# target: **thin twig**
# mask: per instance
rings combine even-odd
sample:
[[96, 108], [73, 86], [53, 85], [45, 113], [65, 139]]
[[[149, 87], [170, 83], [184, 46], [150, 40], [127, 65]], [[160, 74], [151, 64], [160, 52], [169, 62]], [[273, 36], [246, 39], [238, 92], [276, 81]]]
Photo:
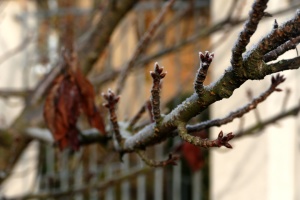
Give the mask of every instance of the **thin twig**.
[[194, 145], [197, 146], [205, 148], [214, 147], [219, 147], [224, 146], [227, 148], [232, 148], [232, 147], [228, 142], [235, 136], [231, 133], [229, 133], [225, 136], [223, 136], [223, 132], [221, 131], [218, 136], [218, 138], [214, 140], [202, 139], [201, 137], [197, 136], [193, 136], [187, 133], [186, 124], [182, 122], [181, 122], [179, 123], [178, 124], [178, 133], [181, 138], [185, 141]]
[[72, 196], [75, 194], [83, 194], [84, 192], [93, 190], [102, 191], [114, 185], [123, 181], [132, 179], [142, 174], [145, 174], [150, 172], [155, 169], [154, 168], [144, 167], [145, 168], [141, 168], [133, 169], [129, 172], [125, 174], [119, 174], [110, 179], [103, 181], [97, 182], [93, 184], [89, 184], [81, 186], [82, 187], [73, 187], [68, 190], [64, 191], [59, 191], [43, 192], [35, 194], [27, 195], [19, 197], [13, 198], [4, 198], [7, 200], [17, 200], [15, 199], [22, 200], [35, 199], [60, 198], [65, 197]]
[[194, 88], [196, 93], [201, 96], [201, 95], [203, 92], [203, 83], [207, 75], [208, 69], [214, 57], [214, 53], [209, 53], [207, 50], [204, 54], [201, 52], [199, 52], [200, 64], [200, 66], [197, 73], [196, 78], [194, 82]]
[[241, 31], [236, 43], [232, 49], [232, 51], [231, 64], [233, 68], [237, 68], [242, 66], [243, 59], [242, 57], [242, 53], [244, 53], [252, 35], [253, 35], [257, 28], [259, 21], [263, 18], [264, 14], [264, 10], [267, 8], [267, 4], [268, 0], [256, 0], [252, 6], [252, 10], [250, 11], [248, 20], [246, 22], [242, 31]]
[[4, 98], [15, 97], [20, 97], [24, 98], [28, 96], [30, 93], [31, 95], [32, 90], [16, 90], [11, 89], [7, 90], [0, 90], [0, 97]]
[[122, 136], [121, 136], [119, 127], [116, 112], [116, 105], [118, 102], [120, 98], [120, 97], [116, 95], [109, 89], [107, 93], [105, 94], [104, 92], [102, 95], [107, 101], [108, 102], [103, 105], [109, 109], [110, 116], [110, 120], [112, 124], [114, 132], [114, 140], [116, 140], [119, 146], [116, 146], [116, 149], [120, 149], [122, 146], [123, 141]]
[[288, 87], [285, 92], [285, 95], [282, 103], [282, 107], [281, 111], [285, 111], [286, 109], [286, 107], [288, 103], [289, 98], [290, 98], [291, 91]]
[[251, 102], [235, 111], [231, 112], [227, 116], [220, 119], [217, 119], [205, 121], [198, 124], [194, 125], [187, 126], [188, 131], [189, 133], [193, 132], [197, 132], [214, 126], [220, 126], [228, 123], [233, 121], [234, 119], [242, 117], [243, 115], [256, 108], [258, 104], [266, 100], [267, 97], [275, 91], [281, 91], [276, 87], [280, 84], [285, 80], [283, 76], [278, 75], [274, 77], [273, 75], [272, 79], [272, 83], [268, 90], [267, 90], [258, 97], [253, 99]]
[[233, 16], [232, 18], [235, 8], [236, 10], [236, 8], [238, 4], [238, 1], [240, 0], [233, 0], [231, 3], [230, 7], [228, 11], [227, 18], [229, 21], [233, 19]]
[[247, 129], [236, 133], [235, 138], [239, 138], [244, 136], [249, 135], [260, 132], [261, 131], [268, 126], [277, 122], [290, 116], [296, 116], [299, 114], [300, 110], [300, 102], [298, 105], [284, 112], [280, 112], [279, 114], [261, 122], [262, 123], [256, 124], [248, 128]]
[[18, 53], [25, 49], [30, 42], [31, 42], [33, 37], [31, 35], [27, 35], [19, 45], [18, 45], [14, 48], [6, 52], [2, 55], [0, 57], [0, 65], [4, 63], [7, 60]]
[[162, 10], [161, 11], [155, 20], [153, 21], [148, 30], [143, 36], [138, 45], [132, 57], [123, 69], [122, 69], [119, 80], [117, 84], [116, 94], [118, 94], [119, 95], [122, 91], [125, 85], [126, 80], [128, 76], [129, 71], [133, 68], [136, 63], [136, 62], [139, 57], [144, 51], [148, 45], [155, 32], [162, 22], [164, 17], [167, 12], [171, 7], [175, 1], [176, 0], [169, 0]]
[[153, 83], [151, 91], [151, 96], [150, 100], [152, 107], [152, 111], [153, 117], [156, 123], [160, 123], [159, 122], [161, 118], [160, 107], [160, 88], [161, 80], [166, 76], [166, 72], [163, 72], [163, 67], [161, 67], [157, 64], [159, 63], [155, 63], [155, 70], [150, 72], [151, 75], [153, 80]]
[[271, 51], [263, 56], [265, 57], [263, 58], [265, 62], [269, 62], [270, 61], [275, 60], [281, 55], [289, 50], [294, 49], [296, 49], [297, 46], [300, 42], [300, 36], [293, 38], [281, 45], [272, 51]]
[[[260, 114], [258, 109], [254, 109], [253, 112], [254, 110], [254, 114], [257, 121], [259, 124], [261, 121], [261, 119]], [[247, 96], [249, 100], [253, 99], [253, 95], [251, 90], [249, 89], [247, 92]]]
[[136, 114], [130, 121], [129, 119], [129, 123], [128, 127], [131, 128], [133, 127], [142, 116], [145, 112], [148, 106], [149, 102], [148, 100], [140, 109]]
[[[266, 54], [272, 51], [287, 42], [292, 38], [294, 38], [298, 37], [300, 33], [300, 29], [298, 28], [300, 25], [300, 10], [297, 10], [294, 17], [291, 19], [282, 24], [277, 28], [272, 30], [270, 33], [265, 35], [261, 40], [250, 52], [248, 56], [249, 57], [257, 57], [257, 54], [259, 54], [258, 60], [259, 59], [263, 58]], [[284, 50], [279, 53], [281, 54], [288, 50], [289, 49], [282, 49]], [[289, 44], [292, 46], [294, 45]]]

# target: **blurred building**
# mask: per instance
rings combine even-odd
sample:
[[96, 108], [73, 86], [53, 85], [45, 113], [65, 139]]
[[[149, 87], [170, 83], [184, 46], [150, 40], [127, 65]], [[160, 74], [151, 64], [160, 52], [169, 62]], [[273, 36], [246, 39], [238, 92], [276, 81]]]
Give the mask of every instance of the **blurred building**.
[[[100, 191], [94, 188], [83, 194], [76, 195], [76, 199], [175, 199], [211, 199], [215, 200], [236, 199], [300, 199], [300, 193], [297, 189], [300, 185], [300, 151], [299, 147], [300, 135], [299, 115], [297, 118], [288, 118], [264, 129], [258, 133], [233, 141], [233, 151], [223, 148], [210, 150], [209, 159], [206, 165], [207, 169], [194, 172], [189, 169], [184, 159], [172, 168], [157, 169], [116, 184]], [[14, 0], [0, 2], [0, 90], [30, 90], [57, 62], [59, 56], [60, 18], [67, 11], [59, 9], [60, 0]], [[111, 180], [119, 173], [128, 173], [137, 168], [143, 169], [144, 165], [133, 156], [125, 156], [123, 163], [118, 162], [115, 155], [107, 155], [103, 148], [96, 145], [85, 147], [75, 154], [66, 151], [62, 153], [55, 151], [51, 145], [33, 143], [25, 155], [20, 159], [20, 163], [7, 183], [0, 187], [0, 195], [15, 196], [31, 193], [44, 193], [66, 191]], [[165, 56], [154, 58], [168, 73], [162, 88], [162, 103], [170, 107], [180, 103], [187, 95], [193, 92], [193, 83], [195, 74], [199, 65], [198, 51], [215, 51], [215, 58], [210, 69], [207, 85], [217, 79], [230, 64], [231, 49], [243, 25], [233, 27], [229, 25], [207, 38], [196, 40], [193, 44]], [[167, 14], [166, 19], [170, 24], [164, 24], [153, 39], [153, 43], [147, 50], [147, 55], [154, 55], [165, 49], [172, 48], [206, 27], [219, 22], [226, 16], [233, 2], [238, 2], [232, 16], [247, 17], [253, 0], [228, 1], [212, 0], [197, 0], [195, 1], [176, 1], [173, 10]], [[111, 42], [104, 54], [99, 60], [97, 67], [89, 77], [95, 83], [104, 70], [119, 70], [132, 55], [139, 40], [159, 12], [163, 2], [157, 1], [141, 1], [130, 14], [119, 25], [112, 37]], [[212, 129], [213, 137], [221, 130], [225, 133], [244, 129], [292, 107], [299, 102], [300, 70], [281, 73], [288, 79], [280, 86], [284, 91], [288, 88], [291, 92], [288, 100], [285, 104], [284, 92], [272, 94], [265, 102], [258, 106], [259, 120], [253, 111], [241, 120], [235, 120], [228, 125]], [[122, 121], [133, 116], [150, 96], [149, 92], [151, 85], [149, 71], [153, 69], [154, 61], [138, 64], [136, 72], [129, 76], [118, 111], [118, 116]], [[270, 75], [262, 81], [248, 81], [228, 99], [216, 103], [210, 108], [211, 118], [221, 117], [249, 102], [246, 92], [249, 88], [255, 97], [270, 86]], [[24, 105], [22, 98], [10, 98], [0, 98], [0, 127], [7, 127], [20, 112]], [[99, 1], [87, 0], [77, 0], [75, 9], [68, 10], [78, 17], [76, 25], [79, 30], [87, 30], [89, 23], [89, 14], [100, 8], [93, 8]], [[272, 29], [275, 17], [279, 24], [292, 17], [295, 11], [292, 11], [263, 20], [260, 24], [257, 32], [251, 40], [252, 44]], [[175, 147], [181, 141], [177, 138], [171, 142], [158, 145], [148, 151], [158, 159], [165, 158], [169, 150]], [[273, 13], [291, 5], [291, 1], [270, 0], [267, 12]], [[101, 92], [109, 87], [116, 88], [115, 83], [108, 81], [105, 85], [99, 86]], [[283, 56], [296, 56], [295, 51], [290, 51]], [[164, 112], [169, 112], [167, 107]]]

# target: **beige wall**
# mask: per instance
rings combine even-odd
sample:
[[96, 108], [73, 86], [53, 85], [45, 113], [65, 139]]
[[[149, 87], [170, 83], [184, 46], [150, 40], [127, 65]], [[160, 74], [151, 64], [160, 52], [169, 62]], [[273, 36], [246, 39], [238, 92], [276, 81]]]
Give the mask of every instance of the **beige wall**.
[[[28, 16], [28, 18], [17, 18], [21, 13], [30, 12], [36, 9], [33, 1], [16, 1], [5, 1], [1, 2], [1, 6], [0, 25], [0, 55], [1, 59], [0, 70], [0, 90], [9, 90], [13, 89], [21, 90], [29, 87], [36, 81], [30, 72], [31, 66], [35, 59], [33, 56], [34, 48], [34, 44], [27, 40], [33, 37], [36, 22], [33, 17]], [[34, 183], [37, 165], [36, 167], [37, 152], [36, 150], [37, 142], [30, 144], [26, 154], [22, 156], [12, 174], [11, 178], [6, 181], [0, 188], [0, 195], [11, 195], [16, 196], [31, 191], [34, 187]], [[23, 103], [21, 99], [11, 98], [6, 99], [0, 98], [0, 127], [7, 127], [19, 113], [23, 107]], [[25, 38], [28, 45], [20, 51], [16, 51], [16, 47], [20, 46], [24, 41]], [[8, 56], [14, 51], [18, 52], [12, 56]]]
[[[223, 148], [212, 151], [211, 162], [212, 169], [211, 172], [212, 183], [211, 188], [211, 199], [216, 200], [257, 199], [255, 200], [264, 199], [277, 200], [284, 199], [299, 199], [299, 191], [300, 185], [299, 178], [299, 165], [300, 161], [299, 156], [300, 153], [299, 144], [300, 135], [299, 118], [289, 118], [275, 125], [270, 126], [261, 133], [254, 136], [247, 136], [232, 143], [234, 147], [232, 151]], [[212, 117], [224, 117], [230, 110], [234, 110], [244, 105], [248, 102], [246, 95], [246, 90], [251, 89], [256, 97], [270, 85], [270, 75], [262, 81], [249, 81], [236, 91], [230, 99], [223, 100], [213, 105]], [[213, 79], [216, 80], [230, 64], [231, 49], [242, 26], [233, 29], [225, 40], [214, 49], [215, 53], [212, 70], [213, 74]], [[281, 73], [287, 77], [287, 81], [279, 87], [283, 89], [290, 88], [292, 93], [287, 106], [289, 108], [295, 105], [298, 101], [300, 97], [299, 91], [300, 75], [300, 70]], [[284, 95], [283, 91], [282, 93], [275, 93], [263, 103], [258, 108], [261, 118], [265, 119], [276, 113], [280, 113]], [[226, 15], [225, 9], [228, 9], [231, 1], [226, 0], [214, 0], [212, 3], [212, 21], [217, 22]], [[251, 40], [252, 43], [258, 40], [266, 33], [272, 29], [274, 18], [271, 18], [260, 23], [257, 32]], [[287, 6], [287, 1], [275, 0], [269, 1], [267, 12], [271, 13], [276, 10], [281, 9]], [[214, 138], [221, 129], [226, 132], [237, 131], [240, 125], [238, 120], [235, 121], [229, 125], [214, 129]], [[253, 1], [251, 0], [240, 1], [243, 5], [239, 9], [243, 8], [243, 16], [246, 16]], [[257, 121], [252, 111], [245, 117], [245, 128]], [[275, 17], [280, 24], [292, 16], [293, 12]], [[218, 33], [213, 36], [213, 41], [217, 41], [223, 33]], [[287, 56], [296, 56], [295, 51], [290, 51]]]

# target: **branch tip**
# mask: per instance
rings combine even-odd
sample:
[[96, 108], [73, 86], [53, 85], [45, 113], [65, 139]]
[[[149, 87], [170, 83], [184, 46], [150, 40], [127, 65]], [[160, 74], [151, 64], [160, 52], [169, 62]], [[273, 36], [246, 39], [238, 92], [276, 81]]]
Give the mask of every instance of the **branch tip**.
[[277, 29], [279, 27], [276, 19], [274, 20], [273, 29]]
[[163, 71], [163, 67], [160, 67], [158, 63], [156, 62], [155, 64], [154, 71], [150, 71], [151, 76], [153, 80], [153, 83], [151, 91], [151, 97], [152, 113], [155, 121], [158, 123], [161, 117], [160, 110], [160, 89], [161, 79], [163, 79], [166, 75], [168, 73], [164, 72]]
[[179, 135], [183, 140], [196, 146], [202, 147], [204, 148], [215, 147], [219, 147], [224, 146], [228, 148], [232, 148], [232, 146], [228, 143], [232, 138], [233, 140], [234, 136], [232, 133], [232, 132], [227, 134], [226, 136], [223, 136], [223, 132], [221, 131], [218, 135], [217, 139], [213, 140], [203, 139], [202, 138], [197, 136], [193, 136], [187, 133], [186, 124], [182, 123], [181, 122], [178, 126], [178, 131]]
[[272, 76], [271, 81], [272, 85], [275, 85], [275, 88], [277, 86], [286, 80], [286, 77], [285, 79], [284, 75], [277, 74], [276, 76]]
[[103, 104], [105, 107], [109, 109], [110, 116], [110, 120], [112, 124], [113, 130], [114, 130], [113, 139], [117, 141], [116, 144], [117, 146], [114, 147], [118, 150], [120, 150], [122, 147], [123, 143], [123, 139], [120, 133], [120, 131], [117, 117], [116, 112], [116, 105], [118, 102], [120, 98], [117, 94], [116, 96], [115, 93], [110, 89], [107, 90], [109, 91], [105, 94], [106, 93], [102, 93], [102, 95], [106, 101], [108, 102]]
[[200, 64], [200, 66], [197, 74], [196, 79], [194, 83], [194, 88], [196, 93], [200, 96], [203, 92], [204, 90], [203, 83], [207, 75], [208, 69], [214, 57], [214, 53], [211, 53], [207, 51], [204, 52], [206, 53], [199, 52]]

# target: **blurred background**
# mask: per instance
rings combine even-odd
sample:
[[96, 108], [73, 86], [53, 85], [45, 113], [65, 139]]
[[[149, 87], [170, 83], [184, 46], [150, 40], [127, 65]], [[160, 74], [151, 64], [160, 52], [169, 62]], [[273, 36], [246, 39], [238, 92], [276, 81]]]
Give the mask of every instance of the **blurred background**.
[[[299, 116], [290, 114], [282, 119], [274, 119], [282, 114], [299, 109], [299, 100], [300, 70], [283, 72], [287, 79], [280, 87], [283, 91], [272, 95], [255, 110], [243, 117], [221, 127], [217, 127], [198, 133], [203, 137], [215, 137], [222, 130], [226, 133], [246, 132], [245, 136], [233, 140], [233, 149], [200, 149], [182, 142], [180, 138], [176, 137], [148, 149], [146, 153], [158, 160], [166, 159], [170, 151], [182, 155], [177, 165], [160, 168], [149, 168], [134, 154], [126, 154], [121, 163], [118, 155], [109, 144], [105, 146], [97, 144], [85, 145], [77, 153], [67, 149], [61, 152], [53, 146], [53, 142], [42, 121], [42, 100], [37, 102], [31, 112], [25, 116], [21, 115], [28, 107], [31, 92], [37, 87], [50, 71], [56, 68], [61, 59], [62, 35], [65, 26], [64, 17], [72, 15], [75, 19], [75, 44], [79, 48], [101, 18], [109, 1], [101, 0], [76, 0], [71, 7], [65, 7], [64, 0], [1, 0], [0, 7], [0, 134], [4, 134], [5, 130], [14, 128], [16, 123], [44, 135], [42, 140], [29, 140], [22, 145], [22, 154], [15, 160], [6, 150], [5, 141], [0, 142], [0, 181], [0, 199], [79, 199], [140, 199], [186, 199], [201, 200], [216, 199], [220, 200], [249, 199], [300, 199], [300, 155], [300, 125]], [[133, 117], [149, 98], [152, 81], [149, 72], [157, 61], [168, 73], [162, 85], [161, 101], [163, 113], [167, 113], [193, 93], [193, 83], [199, 64], [198, 53], [206, 51], [216, 52], [205, 85], [218, 79], [230, 64], [231, 49], [248, 16], [253, 0], [181, 0], [174, 3], [143, 54], [138, 57], [122, 93], [118, 111], [118, 120], [124, 121]], [[111, 36], [109, 44], [98, 58], [97, 62], [87, 76], [94, 86], [99, 107], [103, 102], [101, 94], [109, 88], [115, 89], [117, 76], [121, 69], [131, 58], [139, 41], [160, 12], [165, 2], [157, 0], [138, 1], [119, 23]], [[246, 104], [269, 87], [271, 76], [267, 76], [263, 81], [248, 81], [228, 99], [217, 102], [199, 116], [191, 120], [191, 123], [222, 117]], [[273, 29], [274, 19], [280, 24], [291, 18], [300, 4], [298, 0], [269, 0], [267, 11], [273, 16], [263, 18], [248, 48]], [[18, 138], [13, 138], [13, 142], [9, 143], [10, 152], [19, 151]], [[278, 59], [298, 56], [297, 50], [291, 50]], [[146, 116], [141, 119], [140, 126], [150, 118]], [[20, 115], [27, 120], [26, 124], [20, 122]], [[262, 125], [269, 120], [269, 126]], [[82, 129], [87, 126], [83, 122]], [[8, 167], [12, 172], [7, 172]]]

